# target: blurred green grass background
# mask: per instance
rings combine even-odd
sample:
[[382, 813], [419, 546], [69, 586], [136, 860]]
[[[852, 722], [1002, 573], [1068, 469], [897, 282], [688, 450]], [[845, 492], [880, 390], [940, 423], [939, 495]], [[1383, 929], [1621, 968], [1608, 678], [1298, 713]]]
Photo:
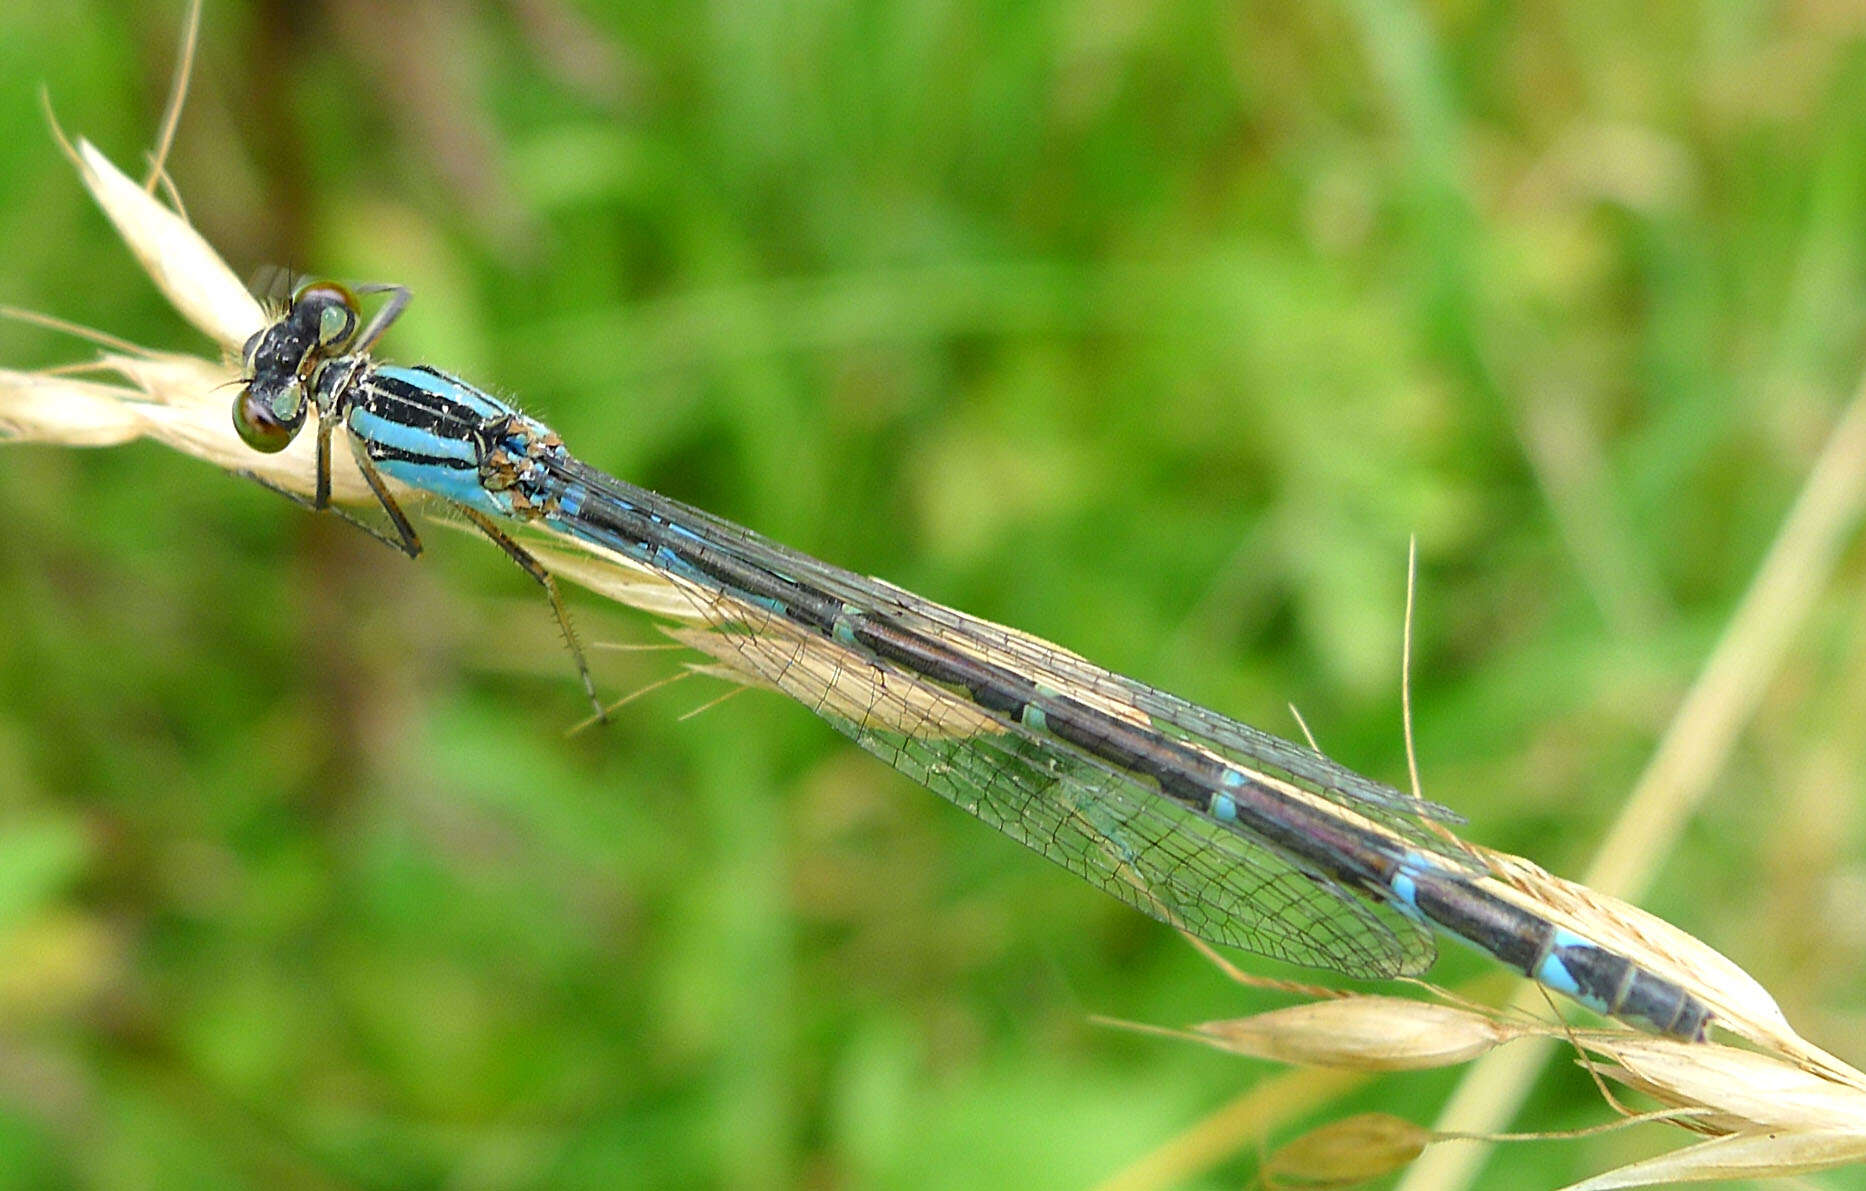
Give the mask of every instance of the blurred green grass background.
[[[384, 5], [209, 2], [197, 78], [171, 166], [194, 220], [232, 263], [408, 283], [418, 298], [383, 348], [512, 393], [605, 468], [1287, 735], [1291, 701], [1344, 763], [1403, 783], [1398, 677], [1407, 536], [1421, 549], [1414, 690], [1426, 791], [1470, 815], [1472, 839], [1578, 874], [1742, 592], [1866, 360], [1866, 25], [1848, 4], [984, 3]], [[584, 706], [543, 600], [486, 544], [435, 532], [420, 564], [191, 461], [146, 447], [0, 452], [0, 1187], [1077, 1187], [1115, 1176], [1273, 1072], [1258, 1064], [1092, 1026], [1092, 1013], [1176, 1025], [1271, 1004], [1220, 979], [1179, 940], [881, 767], [780, 697], [749, 693], [682, 721], [724, 688], [694, 681], [634, 704], [608, 730], [562, 739]], [[1866, 767], [1866, 575], [1854, 546], [1648, 905], [1757, 972], [1807, 1034], [1857, 1062], [1866, 1003], [1859, 806]], [[180, 4], [75, 3], [0, 8], [0, 298], [162, 347], [202, 349], [136, 270], [52, 144], [37, 97], [132, 170], [153, 138], [176, 57]], [[1674, 1141], [1659, 1132], [1506, 1149], [1484, 1185], [1551, 1186]], [[1542, 1080], [1521, 1127], [1571, 1129], [1607, 1116], [1583, 1077], [1558, 1069]], [[1320, 1114], [1382, 1107], [1427, 1123], [1452, 1074], [1384, 1078]], [[36, 367], [85, 354], [41, 330], [0, 325], [0, 362]], [[667, 654], [600, 654], [600, 682], [619, 694], [672, 672]], [[648, 622], [573, 596], [587, 640], [652, 642]], [[1256, 1166], [1246, 1132], [1188, 1186], [1239, 1186]], [[1494, 997], [1505, 987], [1477, 960], [1450, 954], [1434, 975]]]

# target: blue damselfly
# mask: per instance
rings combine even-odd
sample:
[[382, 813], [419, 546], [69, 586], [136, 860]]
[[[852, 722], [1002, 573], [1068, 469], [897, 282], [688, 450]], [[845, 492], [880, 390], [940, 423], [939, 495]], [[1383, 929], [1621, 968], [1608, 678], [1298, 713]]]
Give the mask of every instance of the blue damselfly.
[[317, 475], [312, 507], [330, 505], [330, 443], [338, 425], [392, 528], [354, 522], [412, 557], [421, 550], [418, 535], [383, 481], [385, 476], [444, 501], [487, 535], [546, 589], [592, 702], [602, 708], [550, 572], [502, 527], [525, 526], [568, 536], [651, 569], [674, 586], [734, 654], [735, 668], [795, 697], [874, 754], [1001, 831], [1132, 905], [1214, 942], [1363, 979], [1417, 975], [1435, 959], [1433, 927], [1600, 1012], [1671, 1035], [1703, 1038], [1712, 1010], [1678, 983], [1510, 897], [1479, 857], [1444, 830], [1452, 812], [1356, 774], [1315, 752], [1106, 670], [1052, 644], [950, 609], [779, 545], [749, 530], [603, 473], [574, 457], [550, 428], [470, 384], [432, 367], [378, 364], [369, 352], [409, 299], [399, 286], [361, 287], [389, 297], [366, 325], [355, 292], [329, 281], [302, 287], [278, 317], [246, 343], [234, 425], [257, 451], [281, 451], [317, 410]]

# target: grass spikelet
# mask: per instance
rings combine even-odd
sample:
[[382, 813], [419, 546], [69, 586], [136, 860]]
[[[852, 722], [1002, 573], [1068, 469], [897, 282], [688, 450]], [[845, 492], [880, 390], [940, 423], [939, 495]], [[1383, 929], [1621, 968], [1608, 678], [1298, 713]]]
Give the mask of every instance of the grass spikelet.
[[1235, 1019], [1200, 1023], [1192, 1031], [1218, 1048], [1239, 1054], [1289, 1063], [1367, 1071], [1392, 1071], [1436, 1068], [1470, 1061], [1523, 1033], [1472, 1010], [1397, 997], [1369, 995], [1314, 1002]]
[[1866, 1129], [1866, 1093], [1773, 1056], [1711, 1043], [1695, 1043], [1628, 1033], [1578, 1035], [1578, 1041], [1591, 1052], [1610, 1058], [1627, 1074], [1625, 1081], [1672, 1105], [1702, 1106], [1736, 1122], [1764, 1129]]
[[1417, 1158], [1434, 1139], [1430, 1131], [1400, 1117], [1382, 1113], [1364, 1113], [1327, 1124], [1303, 1134], [1275, 1150], [1264, 1161], [1261, 1179], [1266, 1188], [1312, 1191], [1352, 1187], [1404, 1168]]
[[137, 439], [147, 431], [146, 422], [126, 404], [126, 398], [135, 396], [121, 387], [62, 375], [45, 375], [0, 369], [0, 438], [12, 441], [45, 443], [84, 447], [120, 445]]
[[266, 325], [265, 311], [213, 248], [178, 214], [170, 210], [123, 173], [85, 139], [66, 147], [91, 194], [165, 297], [193, 325], [211, 337], [227, 352], [237, 353], [249, 337]]
[[1744, 1179], [1773, 1179], [1822, 1171], [1866, 1160], [1866, 1129], [1800, 1130], [1742, 1132], [1629, 1164], [1565, 1187], [1561, 1191], [1611, 1191], [1622, 1188]]

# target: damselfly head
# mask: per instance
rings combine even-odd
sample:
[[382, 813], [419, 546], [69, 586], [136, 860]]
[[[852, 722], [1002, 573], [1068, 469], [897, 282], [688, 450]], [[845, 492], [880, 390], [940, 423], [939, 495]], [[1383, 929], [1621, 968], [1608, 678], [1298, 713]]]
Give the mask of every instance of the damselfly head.
[[233, 423], [242, 440], [254, 449], [270, 454], [285, 449], [304, 425], [308, 404], [307, 387], [320, 364], [341, 354], [356, 335], [359, 319], [357, 299], [347, 288], [335, 282], [324, 281], [307, 284], [296, 293], [281, 316], [249, 339], [243, 349], [244, 386], [233, 410]]

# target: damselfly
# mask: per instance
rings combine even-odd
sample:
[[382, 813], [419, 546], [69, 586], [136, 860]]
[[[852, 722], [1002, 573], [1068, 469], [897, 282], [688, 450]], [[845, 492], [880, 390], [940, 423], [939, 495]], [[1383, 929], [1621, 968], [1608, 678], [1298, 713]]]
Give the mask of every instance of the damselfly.
[[413, 557], [420, 538], [384, 482], [384, 475], [447, 503], [491, 538], [546, 589], [591, 700], [602, 708], [550, 572], [501, 527], [507, 523], [563, 534], [651, 569], [673, 586], [734, 653], [735, 668], [795, 697], [872, 753], [1011, 837], [1128, 903], [1210, 941], [1363, 979], [1419, 974], [1435, 959], [1433, 927], [1596, 1010], [1666, 1034], [1702, 1039], [1713, 1016], [1707, 1004], [1675, 982], [1527, 906], [1442, 828], [1452, 812], [1356, 774], [1315, 752], [1098, 667], [1061, 648], [788, 549], [741, 527], [600, 472], [574, 457], [550, 428], [478, 388], [432, 367], [379, 364], [368, 353], [409, 300], [400, 286], [363, 287], [389, 296], [366, 326], [353, 291], [325, 281], [302, 287], [277, 318], [248, 342], [234, 420], [242, 439], [259, 451], [283, 450], [317, 409], [317, 475], [312, 507], [330, 506], [330, 442], [338, 424], [392, 531], [353, 521]]

